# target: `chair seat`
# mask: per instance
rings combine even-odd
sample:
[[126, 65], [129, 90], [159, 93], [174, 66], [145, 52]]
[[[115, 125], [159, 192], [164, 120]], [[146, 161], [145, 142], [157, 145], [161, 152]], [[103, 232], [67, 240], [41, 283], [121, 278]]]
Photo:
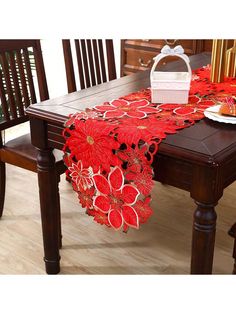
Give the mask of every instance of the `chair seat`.
[[[35, 147], [31, 143], [30, 133], [17, 138], [7, 142], [0, 150], [0, 160], [7, 163], [35, 172], [37, 172], [37, 151]], [[61, 174], [65, 171], [64, 161], [62, 160], [63, 156], [63, 152], [55, 149], [53, 152], [56, 160], [57, 171]]]

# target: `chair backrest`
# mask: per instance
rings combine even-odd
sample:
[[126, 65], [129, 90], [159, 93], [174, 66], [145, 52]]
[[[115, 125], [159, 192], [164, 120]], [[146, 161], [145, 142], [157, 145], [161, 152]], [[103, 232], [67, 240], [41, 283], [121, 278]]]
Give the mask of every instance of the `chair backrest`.
[[[41, 101], [48, 99], [49, 97], [44, 65], [41, 49], [40, 40], [0, 40], [0, 101], [1, 107], [0, 130], [19, 124], [28, 120], [28, 118], [24, 110], [27, 107], [31, 104], [37, 102], [37, 92], [38, 90]], [[35, 68], [37, 80], [34, 80], [34, 70], [31, 68]]]
[[[84, 40], [75, 39], [74, 42], [76, 54], [80, 84], [80, 88], [83, 89], [102, 83], [106, 82], [110, 80], [116, 79], [116, 72], [113, 42], [112, 40], [105, 40], [106, 52], [106, 63], [105, 60], [105, 56], [103, 44], [104, 41], [100, 39]], [[69, 93], [77, 90], [76, 85], [75, 75], [70, 40], [62, 40], [64, 56], [66, 72], [68, 91]]]

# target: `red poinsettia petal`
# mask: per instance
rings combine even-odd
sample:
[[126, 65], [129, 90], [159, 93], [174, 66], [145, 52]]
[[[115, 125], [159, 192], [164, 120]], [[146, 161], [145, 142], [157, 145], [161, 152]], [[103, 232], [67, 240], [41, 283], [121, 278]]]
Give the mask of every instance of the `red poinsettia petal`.
[[129, 227], [124, 221], [123, 228], [123, 232], [126, 233], [128, 232]]
[[104, 176], [97, 174], [96, 173], [93, 177], [93, 179], [96, 189], [101, 193], [106, 195], [110, 193], [111, 190], [110, 185], [108, 181]]
[[137, 188], [129, 184], [125, 184], [122, 189], [122, 197], [124, 202], [129, 205], [133, 205], [136, 201], [140, 193]]
[[198, 96], [194, 95], [190, 96], [189, 95], [188, 102], [189, 103], [194, 104], [192, 103], [197, 103], [201, 100], [200, 99]]
[[122, 208], [122, 215], [126, 224], [131, 227], [138, 229], [139, 227], [139, 219], [137, 214], [133, 207], [124, 205]]
[[129, 111], [127, 114], [127, 116], [131, 117], [132, 118], [137, 118], [141, 119], [146, 117], [147, 116], [145, 112], [132, 110], [133, 111]]
[[63, 158], [64, 162], [67, 167], [70, 167], [72, 165], [72, 161], [69, 154], [65, 154]]
[[118, 230], [122, 227], [123, 223], [123, 218], [120, 212], [116, 210], [111, 210], [108, 214], [108, 220], [110, 224], [114, 229]]
[[112, 105], [96, 105], [98, 106], [94, 106], [94, 110], [95, 109], [99, 111], [106, 112], [104, 111], [116, 110], [116, 107]]
[[175, 109], [172, 111], [176, 114], [181, 115], [186, 115], [190, 114], [195, 113], [196, 109], [195, 108], [187, 107], [180, 107]]
[[144, 99], [145, 100], [135, 101], [130, 103], [130, 107], [132, 107], [134, 109], [138, 109], [140, 107], [144, 107], [148, 105], [149, 103], [148, 101]]
[[120, 190], [123, 186], [124, 182], [124, 176], [122, 170], [121, 171], [120, 167], [116, 166], [110, 173], [108, 177], [108, 181], [109, 181], [112, 188], [116, 190]]
[[111, 104], [116, 107], [119, 108], [120, 106], [124, 106], [128, 104], [128, 101], [121, 99], [118, 99], [111, 101]]
[[161, 111], [161, 109], [153, 107], [147, 106], [148, 107], [141, 108], [138, 110], [146, 113], [157, 113]]
[[165, 104], [167, 103], [159, 105], [158, 104], [158, 109], [171, 110], [178, 108], [180, 106], [177, 104]]
[[106, 111], [104, 115], [104, 118], [108, 118], [106, 119], [113, 118], [120, 118], [124, 116], [125, 114], [126, 113], [121, 110], [117, 109], [114, 110], [110, 111]]
[[211, 100], [201, 100], [199, 103], [199, 105], [203, 105], [202, 104], [206, 105], [211, 106], [215, 105], [215, 101]]
[[94, 211], [96, 213], [92, 214], [94, 217], [94, 221], [95, 221], [100, 224], [102, 225], [106, 224], [104, 225], [110, 226], [108, 221], [107, 216], [106, 214], [100, 212]]
[[104, 213], [108, 213], [110, 209], [111, 206], [110, 203], [109, 199], [105, 196], [104, 195], [100, 195], [95, 197], [93, 203], [94, 207]]

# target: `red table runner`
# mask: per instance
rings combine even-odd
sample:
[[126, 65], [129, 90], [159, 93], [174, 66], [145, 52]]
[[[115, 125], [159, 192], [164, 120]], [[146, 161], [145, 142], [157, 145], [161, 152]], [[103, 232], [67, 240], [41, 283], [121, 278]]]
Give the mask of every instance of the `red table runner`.
[[206, 108], [220, 102], [236, 102], [236, 78], [226, 78], [224, 82], [216, 84], [209, 81], [210, 65], [193, 71], [188, 104], [183, 105], [177, 104], [163, 104], [159, 105], [151, 103], [151, 96], [150, 89], [145, 89], [71, 115], [65, 126], [64, 135], [66, 142], [64, 148], [65, 155], [64, 160], [67, 167], [66, 175], [70, 178], [73, 188], [77, 192], [80, 203], [86, 210], [87, 214], [93, 216], [95, 221], [118, 230], [122, 228], [126, 232], [129, 227], [138, 229], [141, 223], [145, 223], [152, 213], [150, 205], [153, 183], [152, 179], [153, 175], [152, 164], [153, 158], [157, 151], [159, 143], [169, 134], [174, 134], [179, 130], [190, 126], [204, 117], [203, 113]]

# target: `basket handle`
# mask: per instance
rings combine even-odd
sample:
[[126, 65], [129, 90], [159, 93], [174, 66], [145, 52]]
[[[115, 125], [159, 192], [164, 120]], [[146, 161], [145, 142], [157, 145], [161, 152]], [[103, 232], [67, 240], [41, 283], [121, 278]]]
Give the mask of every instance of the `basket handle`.
[[160, 61], [162, 59], [168, 56], [176, 56], [182, 59], [186, 63], [190, 77], [191, 77], [192, 72], [191, 70], [189, 57], [185, 54], [184, 53], [184, 49], [179, 45], [172, 49], [167, 45], [165, 45], [162, 49], [160, 54], [153, 58], [155, 61], [153, 65], [150, 73], [150, 77], [152, 77], [153, 73], [154, 72], [157, 65]]

